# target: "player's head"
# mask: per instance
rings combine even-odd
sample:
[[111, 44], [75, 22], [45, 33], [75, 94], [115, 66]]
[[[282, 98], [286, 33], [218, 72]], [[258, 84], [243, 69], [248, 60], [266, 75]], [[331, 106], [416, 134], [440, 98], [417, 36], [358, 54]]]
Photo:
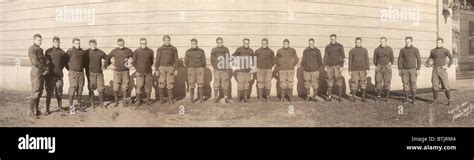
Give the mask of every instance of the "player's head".
[[117, 44], [120, 49], [124, 48], [125, 44], [125, 42], [123, 38], [118, 38], [117, 40]]
[[97, 47], [97, 41], [95, 39], [91, 39], [90, 41], [89, 39], [89, 45], [91, 49], [96, 49]]
[[171, 41], [171, 39], [169, 35], [164, 35], [163, 38], [163, 43], [167, 46], [169, 46]]
[[314, 48], [315, 46], [315, 40], [313, 38], [309, 38], [311, 39], [308, 39], [308, 43], [309, 47]]
[[408, 47], [412, 46], [413, 38], [410, 36], [406, 36], [408, 37], [405, 37], [406, 46]]
[[248, 38], [244, 38], [243, 41], [243, 45], [245, 48], [249, 48], [250, 40]]
[[381, 37], [380, 40], [380, 45], [383, 47], [385, 47], [387, 43], [387, 38], [385, 37]]
[[267, 38], [263, 38], [261, 41], [262, 48], [268, 48], [268, 45], [269, 43]]
[[443, 47], [444, 41], [444, 39], [440, 37], [438, 37], [437, 40], [437, 47]]
[[73, 43], [73, 47], [75, 47], [77, 49], [81, 48], [80, 47], [80, 39], [78, 38], [73, 38], [72, 43]]
[[60, 38], [56, 36], [54, 37], [53, 38], [53, 47], [58, 48], [60, 47]]
[[35, 44], [39, 46], [42, 44], [42, 36], [39, 34], [35, 34], [33, 37], [34, 44]]
[[362, 43], [362, 38], [361, 37], [357, 37], [356, 39], [355, 37], [355, 43], [357, 47], [361, 47]]
[[139, 43], [140, 43], [140, 47], [143, 49], [147, 48], [147, 39], [145, 38], [140, 38]]
[[218, 37], [217, 39], [216, 37], [216, 43], [218, 47], [222, 47], [223, 45], [223, 38], [222, 37]]
[[191, 48], [197, 48], [198, 43], [197, 39], [193, 38], [190, 40], [191, 44]]
[[288, 39], [284, 39], [283, 42], [283, 48], [289, 48], [290, 42]]
[[335, 34], [331, 34], [330, 37], [330, 41], [333, 45], [334, 44], [337, 42], [337, 35]]

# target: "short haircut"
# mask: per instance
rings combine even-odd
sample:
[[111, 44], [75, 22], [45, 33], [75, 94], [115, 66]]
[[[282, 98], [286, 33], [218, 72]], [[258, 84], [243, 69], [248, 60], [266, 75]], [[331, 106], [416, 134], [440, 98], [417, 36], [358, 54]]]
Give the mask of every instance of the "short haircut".
[[359, 40], [362, 41], [362, 38], [361, 37], [357, 37], [356, 36], [355, 41]]
[[405, 39], [406, 40], [411, 39], [409, 40], [413, 41], [413, 37], [409, 36], [406, 36]]
[[387, 37], [383, 36], [379, 38], [381, 39], [379, 40], [385, 39], [383, 40], [388, 41]]
[[243, 41], [249, 41], [250, 43], [250, 39], [248, 38], [244, 38]]
[[41, 38], [43, 37], [39, 34], [34, 34], [33, 38], [35, 39], [37, 38]]
[[284, 44], [285, 42], [289, 43], [291, 42], [287, 39], [285, 39], [283, 40]]
[[442, 43], [444, 43], [444, 39], [440, 37], [439, 38], [438, 36], [437, 41], [442, 41]]
[[198, 43], [196, 42], [198, 42], [197, 39], [193, 38], [189, 41], [194, 42]]
[[60, 42], [60, 38], [56, 36], [53, 37], [53, 42]]
[[266, 38], [264, 38], [260, 41], [263, 41], [268, 42], [268, 39]]
[[163, 40], [167, 39], [171, 40], [170, 36], [168, 35], [164, 35], [163, 38]]
[[337, 35], [335, 34], [331, 34], [330, 37], [334, 37], [337, 38]]
[[97, 41], [95, 39], [91, 39], [90, 41], [89, 39], [89, 44], [92, 43], [97, 44]]
[[309, 38], [308, 41], [310, 41], [314, 42], [316, 41], [312, 38]]
[[216, 40], [217, 41], [221, 40], [222, 42], [223, 40], [223, 38], [221, 37], [217, 37]]
[[147, 41], [147, 39], [143, 37], [144, 38], [140, 38], [139, 41]]
[[80, 43], [80, 39], [78, 38], [73, 38], [72, 41], [73, 44], [75, 41], [79, 41]]
[[124, 39], [123, 38], [119, 38], [118, 37], [117, 42], [124, 42]]

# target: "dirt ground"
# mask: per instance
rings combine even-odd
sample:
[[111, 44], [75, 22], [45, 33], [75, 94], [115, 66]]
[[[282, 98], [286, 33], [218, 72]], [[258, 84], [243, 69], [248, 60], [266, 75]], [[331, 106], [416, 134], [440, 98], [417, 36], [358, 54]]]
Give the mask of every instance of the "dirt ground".
[[[0, 127], [474, 127], [474, 115], [470, 114], [474, 107], [474, 90], [457, 90], [452, 92], [454, 105], [448, 106], [441, 104], [431, 105], [427, 102], [433, 97], [427, 92], [418, 94], [419, 102], [415, 105], [403, 105], [401, 95], [396, 95], [387, 102], [375, 102], [370, 98], [366, 104], [360, 101], [354, 102], [345, 99], [341, 102], [334, 101], [330, 102], [307, 102], [298, 97], [293, 97], [293, 102], [279, 103], [276, 97], [272, 97], [268, 103], [258, 102], [255, 98], [251, 98], [251, 103], [246, 104], [240, 103], [224, 104], [214, 103], [209, 100], [202, 103], [191, 104], [188, 99], [179, 100], [174, 105], [162, 104], [157, 102], [150, 106], [143, 105], [138, 107], [131, 103], [126, 109], [120, 105], [116, 108], [112, 106], [108, 100], [105, 104], [110, 104], [108, 109], [100, 108], [87, 108], [85, 113], [79, 111], [74, 115], [69, 115], [67, 111], [55, 112], [47, 116], [42, 116], [38, 119], [28, 117], [28, 93], [15, 91], [0, 90]], [[440, 93], [440, 103], [447, 103], [444, 94]], [[56, 99], [52, 99], [52, 111], [57, 109]], [[452, 120], [456, 112], [463, 112], [463, 116]], [[40, 106], [44, 112], [45, 100], [43, 96]], [[63, 98], [63, 107], [67, 106], [67, 98]], [[88, 102], [85, 96], [83, 102]]]

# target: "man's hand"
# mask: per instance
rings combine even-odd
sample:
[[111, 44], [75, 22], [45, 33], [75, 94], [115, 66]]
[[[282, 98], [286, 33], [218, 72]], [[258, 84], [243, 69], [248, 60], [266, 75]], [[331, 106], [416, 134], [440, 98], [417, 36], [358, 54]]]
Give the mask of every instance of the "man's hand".
[[42, 72], [43, 77], [44, 76], [49, 74], [49, 71], [48, 67], [45, 67]]
[[157, 69], [154, 73], [154, 76], [158, 77], [160, 73]]
[[178, 71], [176, 70], [174, 70], [173, 75], [176, 77], [178, 75]]
[[419, 74], [419, 70], [416, 70], [416, 74], [418, 77]]

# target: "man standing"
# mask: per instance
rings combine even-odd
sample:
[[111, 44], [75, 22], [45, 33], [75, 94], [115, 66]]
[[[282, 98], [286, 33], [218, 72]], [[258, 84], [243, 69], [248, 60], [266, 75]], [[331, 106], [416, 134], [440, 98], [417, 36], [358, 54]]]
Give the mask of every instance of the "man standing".
[[85, 51], [86, 63], [86, 75], [88, 83], [89, 97], [91, 105], [94, 109], [95, 108], [94, 101], [94, 91], [97, 89], [99, 93], [99, 99], [101, 108], [102, 107], [104, 106], [104, 94], [105, 88], [103, 70], [106, 70], [105, 69], [102, 65], [102, 60], [106, 61], [107, 57], [106, 53], [101, 50], [97, 48], [97, 43], [95, 39], [91, 39], [89, 42], [90, 48]]
[[65, 67], [68, 71], [69, 69], [66, 51], [65, 53], [60, 47], [60, 41], [59, 37], [53, 37], [53, 47], [46, 50], [45, 54], [46, 58], [49, 62], [49, 70], [50, 68], [49, 75], [45, 76], [46, 84], [46, 94], [47, 92], [46, 101], [46, 114], [50, 114], [50, 105], [53, 94], [55, 94], [57, 99], [58, 107], [58, 111], [62, 110], [62, 105], [63, 83], [63, 70]]
[[370, 68], [370, 64], [368, 56], [368, 50], [361, 46], [362, 42], [362, 39], [358, 36], [355, 40], [356, 47], [350, 50], [349, 55], [349, 70], [351, 77], [352, 83], [350, 83], [351, 93], [352, 91], [352, 96], [351, 101], [355, 102], [355, 96], [358, 90], [359, 85], [360, 86], [362, 94], [362, 101], [366, 103], [365, 99], [367, 80], [367, 72], [368, 72]]
[[331, 34], [330, 37], [330, 44], [327, 45], [325, 49], [325, 53], [323, 61], [324, 66], [327, 73], [328, 93], [328, 100], [331, 101], [332, 99], [332, 92], [335, 81], [336, 81], [336, 86], [338, 86], [338, 97], [339, 95], [338, 101], [341, 101], [342, 93], [342, 87], [343, 83], [342, 78], [342, 68], [344, 64], [345, 55], [344, 53], [344, 49], [343, 45], [339, 44], [337, 41], [337, 35], [335, 34]]
[[[433, 67], [432, 75], [433, 93], [433, 99], [432, 104], [434, 104], [438, 103], [438, 93], [440, 88], [438, 87], [441, 85], [443, 89], [444, 88], [446, 96], [448, 102], [447, 103], [448, 107], [451, 103], [451, 99], [450, 88], [448, 82], [448, 75], [447, 70], [453, 63], [453, 57], [449, 50], [443, 47], [444, 39], [438, 37], [437, 42], [437, 47], [431, 50], [430, 52], [430, 56], [427, 62], [427, 67]], [[449, 58], [449, 62], [446, 67], [446, 59]]]
[[69, 88], [68, 92], [69, 96], [69, 107], [70, 105], [69, 112], [71, 114], [75, 114], [76, 109], [74, 105], [73, 106], [73, 101], [76, 94], [77, 92], [77, 104], [79, 108], [77, 109], [84, 111], [81, 107], [81, 97], [85, 80], [84, 75], [85, 61], [84, 50], [80, 48], [80, 39], [76, 38], [73, 38], [72, 43], [73, 43], [73, 47], [71, 48], [66, 52], [68, 56], [69, 60]]
[[30, 110], [29, 115], [33, 117], [33, 116], [37, 118], [41, 113], [39, 110], [39, 103], [44, 87], [44, 76], [48, 74], [49, 70], [48, 66], [47, 66], [49, 63], [45, 57], [43, 53], [43, 49], [41, 48], [40, 47], [42, 43], [42, 36], [39, 34], [35, 34], [33, 37], [33, 45], [29, 47], [28, 55], [31, 63], [32, 68], [30, 74], [31, 81], [32, 85], [32, 93], [30, 101]]
[[381, 37], [380, 40], [380, 46], [375, 49], [374, 51], [373, 62], [376, 67], [375, 72], [375, 77], [377, 93], [377, 99], [381, 98], [381, 93], [384, 89], [385, 91], [385, 101], [386, 103], [389, 98], [390, 94], [390, 88], [392, 76], [392, 70], [391, 66], [394, 62], [394, 56], [392, 48], [389, 46], [387, 46], [387, 38], [385, 37]]
[[198, 99], [201, 104], [203, 101], [203, 96], [204, 74], [204, 69], [206, 66], [206, 58], [205, 54], [203, 50], [197, 46], [198, 42], [195, 38], [191, 39], [191, 48], [186, 51], [185, 58], [185, 64], [187, 68], [188, 72], [188, 87], [190, 95], [190, 99], [193, 104], [194, 102], [194, 91], [195, 86], [197, 86], [198, 94]]
[[146, 96], [146, 104], [151, 106], [150, 99], [153, 82], [152, 72], [152, 68], [154, 58], [154, 54], [153, 50], [149, 49], [147, 46], [147, 42], [146, 38], [142, 38], [138, 41], [140, 41], [140, 48], [138, 48], [134, 51], [133, 58], [133, 66], [134, 66], [136, 70], [137, 90], [137, 95], [138, 105], [139, 107], [142, 103], [141, 95], [143, 94], [143, 90], [145, 90]]
[[278, 77], [279, 77], [281, 90], [280, 101], [283, 103], [285, 96], [290, 103], [291, 99], [294, 79], [295, 72], [294, 70], [297, 63], [298, 65], [299, 59], [295, 49], [289, 47], [289, 43], [290, 43], [288, 39], [284, 39], [283, 42], [283, 48], [279, 49], [277, 52], [275, 60], [278, 70], [278, 74], [277, 72]]
[[223, 44], [223, 40], [220, 36], [216, 40], [217, 46], [211, 50], [211, 62], [213, 67], [214, 73], [214, 82], [213, 84], [215, 100], [213, 101], [218, 102], [219, 100], [219, 91], [221, 88], [224, 96], [225, 103], [229, 103], [230, 101], [228, 93], [229, 82], [230, 80], [231, 71], [227, 66], [227, 62], [228, 63], [227, 59], [230, 58], [230, 52], [227, 47], [226, 48]]
[[236, 51], [231, 55], [235, 58], [234, 60], [234, 64], [237, 63], [236, 70], [235, 68], [236, 75], [238, 94], [239, 102], [244, 102], [248, 103], [248, 97], [250, 85], [251, 78], [250, 67], [251, 61], [253, 61], [254, 51], [249, 47], [250, 41], [248, 38], [244, 38], [243, 41], [243, 46], [240, 47], [236, 49]]
[[[317, 101], [317, 96], [319, 84], [319, 75], [320, 75], [319, 71], [323, 64], [322, 65], [322, 60], [321, 51], [317, 48], [315, 46], [315, 41], [312, 37], [308, 41], [309, 46], [303, 51], [303, 55], [302, 59], [301, 64], [304, 70], [303, 73], [304, 81], [304, 85], [306, 89], [308, 95], [306, 98], [307, 102], [311, 100], [311, 98], [315, 101]], [[310, 99], [310, 90], [311, 86], [313, 89], [313, 95]]]
[[265, 38], [261, 40], [262, 47], [258, 49], [255, 51], [255, 55], [257, 58], [257, 82], [258, 94], [258, 98], [259, 102], [264, 96], [266, 102], [268, 101], [268, 97], [270, 93], [271, 89], [271, 81], [273, 77], [272, 75], [273, 71], [272, 69], [275, 64], [275, 54], [273, 50], [268, 47], [268, 39]]
[[412, 104], [415, 104], [416, 94], [416, 87], [417, 89], [416, 83], [418, 74], [421, 67], [421, 61], [420, 54], [418, 49], [412, 45], [413, 38], [411, 37], [407, 37], [405, 38], [406, 46], [401, 49], [399, 55], [398, 60], [398, 64], [399, 74], [402, 78], [404, 92], [406, 101], [404, 102], [409, 102], [408, 90], [411, 90], [412, 94]]
[[114, 82], [113, 86], [115, 101], [115, 107], [118, 107], [118, 97], [120, 89], [121, 87], [123, 94], [123, 107], [128, 107], [128, 98], [127, 94], [129, 86], [130, 76], [129, 72], [129, 68], [131, 65], [131, 58], [133, 54], [132, 50], [126, 47], [125, 48], [125, 44], [124, 39], [120, 38], [117, 41], [118, 47], [114, 49], [108, 54], [107, 59], [105, 62], [105, 67], [108, 67], [111, 63], [111, 58], [114, 58], [114, 65], [115, 67], [114, 72], [114, 76], [113, 80]]
[[174, 103], [174, 96], [173, 91], [174, 87], [175, 79], [178, 73], [178, 54], [177, 50], [174, 46], [170, 44], [171, 39], [169, 35], [164, 35], [163, 40], [164, 44], [157, 49], [157, 55], [155, 65], [155, 71], [154, 75], [158, 78], [158, 92], [159, 98], [164, 104], [165, 102], [163, 98], [165, 88], [167, 90], [169, 103]]

